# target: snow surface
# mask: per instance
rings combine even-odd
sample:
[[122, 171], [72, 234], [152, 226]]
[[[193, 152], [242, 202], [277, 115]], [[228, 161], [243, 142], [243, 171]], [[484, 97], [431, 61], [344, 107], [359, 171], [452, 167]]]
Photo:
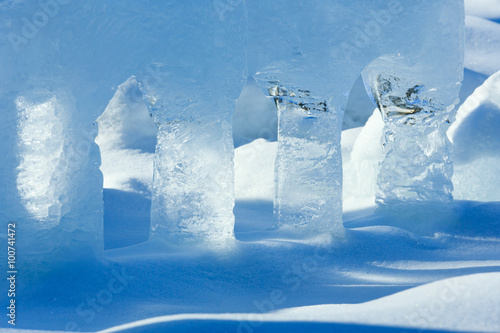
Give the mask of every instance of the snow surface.
[[[433, 234], [423, 236], [403, 229], [409, 228], [374, 213], [368, 201], [374, 192], [369, 192], [357, 208], [353, 199], [350, 209], [344, 212], [344, 224], [347, 228], [347, 241], [324, 247], [321, 243], [289, 241], [269, 230], [272, 223], [272, 174], [276, 143], [260, 139], [236, 149], [235, 154], [237, 203], [235, 209], [237, 242], [233, 250], [227, 254], [208, 253], [198, 248], [187, 254], [154, 242], [145, 243], [149, 229], [148, 195], [133, 190], [105, 189], [105, 236], [109, 263], [102, 267], [62, 267], [33, 286], [21, 286], [30, 296], [19, 309], [20, 327], [27, 329], [4, 332], [34, 332], [29, 329], [43, 329], [50, 332], [61, 331], [68, 327], [90, 332], [106, 328], [108, 332], [176, 332], [195, 331], [218, 332], [291, 332], [314, 331], [383, 332], [448, 330], [455, 331], [482, 331], [495, 332], [500, 330], [500, 299], [497, 286], [500, 281], [500, 204], [496, 202], [456, 201], [456, 220], [442, 226], [432, 226]], [[371, 148], [378, 146], [375, 139], [381, 128], [380, 115], [376, 109], [367, 126], [344, 131], [342, 145], [346, 170], [365, 155], [372, 167], [379, 154]], [[94, 311], [87, 301], [103, 297], [117, 274], [126, 277], [123, 289]], [[347, 181], [345, 195], [359, 190]], [[121, 219], [110, 219], [110, 211], [122, 213]], [[356, 149], [360, 155], [352, 158]]]
[[483, 74], [490, 75], [500, 70], [500, 58], [498, 55], [500, 51], [500, 25], [498, 24], [482, 18], [467, 16], [466, 19], [466, 42], [465, 46], [466, 50], [464, 66], [469, 69]]
[[[499, 119], [500, 73], [500, 51], [498, 47], [500, 3], [494, 0], [466, 0], [467, 14], [480, 17], [467, 17], [466, 70], [457, 119], [448, 133], [455, 147], [454, 218], [437, 226], [432, 220], [420, 227], [376, 212], [373, 202], [376, 189], [376, 171], [381, 157], [380, 142], [382, 123], [379, 112], [369, 103], [357, 102], [365, 96], [362, 85], [354, 85], [342, 136], [342, 154], [344, 166], [344, 225], [347, 229], [346, 242], [323, 246], [321, 240], [300, 242], [289, 240], [271, 230], [274, 169], [276, 124], [271, 104], [249, 83], [241, 95], [234, 119], [235, 155], [236, 239], [233, 250], [226, 254], [210, 253], [195, 248], [190, 252], [181, 252], [154, 242], [146, 242], [149, 232], [155, 126], [145, 107], [136, 103], [134, 83], [129, 80], [120, 87], [99, 122], [99, 142], [103, 159], [105, 216], [104, 234], [108, 261], [99, 267], [81, 265], [60, 267], [36, 281], [19, 281], [18, 329], [9, 329], [4, 318], [0, 323], [1, 333], [67, 332], [71, 331], [94, 332], [102, 329], [108, 332], [333, 332], [363, 332], [500, 331], [500, 240]], [[98, 299], [103, 302], [93, 307], [87, 302]]]
[[470, 15], [495, 20], [500, 19], [500, 2], [497, 0], [465, 0], [465, 9], [467, 14]]
[[487, 79], [485, 83], [474, 91], [457, 112], [456, 120], [449, 129], [448, 135], [453, 143], [454, 149], [453, 159], [455, 163], [455, 172], [453, 177], [455, 198], [463, 200], [500, 201], [500, 189], [498, 182], [498, 176], [500, 172], [500, 134], [498, 130], [500, 126], [500, 71]]
[[[124, 332], [152, 332], [162, 330], [170, 332], [181, 332], [190, 326], [195, 328], [198, 320], [208, 322], [203, 327], [208, 330], [217, 331], [232, 330], [243, 331], [256, 327], [263, 331], [270, 331], [279, 324], [292, 323], [315, 323], [321, 331], [340, 329], [364, 330], [355, 324], [362, 322], [365, 326], [372, 326], [370, 331], [381, 331], [391, 326], [396, 326], [408, 328], [414, 327], [424, 330], [430, 328], [458, 331], [489, 330], [500, 325], [500, 309], [496, 307], [500, 292], [496, 287], [500, 282], [500, 273], [483, 273], [461, 277], [446, 279], [404, 291], [372, 301], [358, 304], [322, 305], [292, 308], [259, 315], [239, 314], [212, 314], [176, 315], [153, 318], [115, 327], [102, 331], [102, 333]], [[456, 322], [453, 327], [441, 323], [450, 321]], [[482, 311], [485, 306], [492, 306], [493, 311]], [[335, 325], [324, 325], [327, 323], [338, 323]], [[461, 305], [467, 303], [467, 308]], [[461, 320], [454, 320], [457, 316]]]

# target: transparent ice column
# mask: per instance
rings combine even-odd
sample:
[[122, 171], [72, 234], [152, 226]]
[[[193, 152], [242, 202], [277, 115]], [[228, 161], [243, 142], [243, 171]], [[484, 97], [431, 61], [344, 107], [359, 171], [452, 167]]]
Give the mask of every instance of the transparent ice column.
[[234, 174], [233, 165], [232, 116], [235, 106], [235, 102], [242, 90], [246, 79], [246, 57], [245, 53], [246, 31], [246, 13], [244, 3], [240, 2], [222, 9], [209, 2], [194, 7], [185, 2], [175, 5], [181, 13], [182, 20], [169, 33], [164, 46], [173, 45], [158, 63], [152, 64], [137, 76], [151, 113], [159, 128], [156, 147], [151, 214], [151, 238], [163, 240], [172, 245], [193, 244], [202, 244], [215, 247], [225, 247], [234, 237]]
[[378, 180], [379, 191], [376, 200], [379, 205], [396, 209], [401, 205], [412, 205], [431, 204], [437, 206], [448, 205], [452, 200], [453, 185], [451, 181], [453, 169], [450, 153], [450, 144], [446, 132], [453, 117], [455, 104], [458, 100], [460, 73], [456, 71], [455, 76], [441, 76], [447, 72], [432, 74], [426, 67], [432, 64], [425, 62], [411, 66], [397, 56], [387, 56], [378, 59], [368, 66], [363, 75], [368, 90], [383, 116], [385, 122], [383, 140], [385, 158], [381, 165]]
[[[166, 110], [165, 107], [155, 107], [151, 109], [159, 125], [154, 165], [154, 177], [151, 216], [151, 238], [161, 239], [175, 245], [208, 242], [217, 247], [226, 245], [227, 241], [234, 237], [234, 191], [233, 148], [230, 116], [226, 113], [216, 117], [202, 117], [203, 112], [210, 113], [213, 109], [222, 108], [227, 111], [234, 109], [234, 103], [212, 105], [195, 104], [200, 116], [186, 119], [182, 118], [170, 121], [158, 121], [158, 114]], [[179, 113], [186, 110], [180, 108]]]
[[335, 86], [338, 76], [343, 77], [346, 71], [342, 68], [336, 69], [332, 60], [331, 40], [336, 38], [331, 29], [331, 21], [335, 17], [329, 15], [340, 6], [330, 1], [300, 2], [289, 2], [280, 0], [271, 2], [247, 1], [249, 13], [249, 69], [267, 96], [275, 101], [278, 114], [278, 148], [275, 165], [275, 186], [274, 209], [276, 227], [284, 233], [284, 237], [301, 238], [342, 238], [344, 234], [342, 222], [342, 160], [340, 150], [340, 140], [343, 112], [348, 95], [343, 91], [349, 80]]
[[280, 86], [277, 82], [269, 82], [268, 93], [274, 99], [278, 112], [278, 152], [275, 164], [275, 188], [274, 211], [278, 227], [297, 233], [303, 233], [303, 236], [315, 236], [319, 234], [332, 234], [338, 237], [344, 234], [341, 222], [341, 203], [342, 165], [340, 151], [340, 131], [338, 118], [330, 100], [317, 98], [308, 90]]

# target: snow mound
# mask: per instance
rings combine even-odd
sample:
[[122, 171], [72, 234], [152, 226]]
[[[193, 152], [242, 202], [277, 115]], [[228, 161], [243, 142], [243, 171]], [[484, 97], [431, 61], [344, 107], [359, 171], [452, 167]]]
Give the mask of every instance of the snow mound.
[[465, 11], [467, 15], [471, 15], [485, 18], [490, 19], [500, 19], [500, 2], [497, 0], [465, 0]]
[[[343, 186], [344, 211], [355, 210], [367, 206], [373, 206], [375, 203], [375, 195], [378, 189], [377, 184], [377, 178], [379, 171], [379, 164], [384, 158], [381, 141], [384, 124], [380, 111], [375, 109], [365, 125], [361, 130], [359, 134], [354, 140], [352, 150], [349, 155], [346, 151], [343, 155], [343, 168], [344, 182]], [[342, 145], [348, 144], [348, 137], [342, 132]]]
[[500, 291], [497, 287], [500, 283], [500, 273], [483, 273], [441, 280], [397, 293], [380, 299], [361, 304], [345, 305], [322, 305], [283, 310], [271, 316], [278, 320], [296, 320], [352, 322], [374, 325], [380, 325], [410, 327], [425, 329], [440, 329], [456, 331], [483, 331], [498, 332], [500, 328]]
[[99, 134], [96, 139], [101, 151], [101, 168], [104, 178], [104, 188], [141, 193], [151, 193], [153, 177], [153, 163], [156, 140], [157, 127], [150, 116], [145, 104], [137, 82], [134, 78], [130, 78], [118, 87], [116, 92], [103, 113], [97, 120], [99, 129]]
[[[171, 332], [181, 332], [195, 328], [218, 332], [230, 329], [240, 332], [284, 331], [288, 328], [321, 328], [326, 331], [341, 327], [346, 331], [386, 331], [393, 327], [417, 328], [421, 330], [442, 329], [440, 330], [496, 332], [500, 331], [500, 291], [497, 287], [500, 283], [500, 273], [483, 273], [445, 279], [410, 289], [372, 301], [358, 304], [334, 304], [300, 307], [258, 314], [186, 314], [156, 317], [118, 326], [100, 332], [103, 333], [129, 333], [166, 331]], [[261, 310], [265, 311], [267, 307], [263, 305]], [[352, 325], [339, 325], [340, 323]]]
[[453, 178], [455, 198], [463, 200], [494, 201], [500, 201], [500, 184], [498, 176], [500, 172], [500, 134], [498, 130], [500, 126], [500, 72], [497, 72], [485, 81], [483, 85], [476, 89], [472, 95], [467, 99], [457, 112], [456, 120], [448, 131], [448, 136], [453, 143], [454, 151], [453, 158], [455, 165], [455, 172]]
[[258, 139], [250, 143], [235, 149], [234, 165], [235, 167], [235, 192], [236, 200], [247, 200], [251, 199], [270, 200], [272, 201], [274, 196], [274, 165], [277, 147], [277, 142], [269, 142], [264, 139]]
[[473, 71], [487, 75], [491, 75], [500, 70], [500, 24], [481, 18], [470, 16], [466, 16], [466, 32], [465, 55], [464, 66]]

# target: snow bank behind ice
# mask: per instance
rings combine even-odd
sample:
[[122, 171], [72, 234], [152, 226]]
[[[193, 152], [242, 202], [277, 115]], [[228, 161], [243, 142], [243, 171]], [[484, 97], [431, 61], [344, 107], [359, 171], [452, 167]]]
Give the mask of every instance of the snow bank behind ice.
[[469, 97], [458, 111], [456, 120], [449, 129], [448, 135], [453, 144], [454, 150], [453, 157], [455, 168], [453, 179], [455, 199], [483, 201], [500, 201], [500, 180], [498, 176], [500, 172], [500, 134], [498, 130], [500, 126], [500, 71], [493, 75]]
[[465, 53], [464, 66], [469, 69], [487, 75], [491, 75], [500, 70], [500, 59], [499, 55], [500, 47], [500, 24], [481, 18], [470, 16], [466, 16], [466, 32]]

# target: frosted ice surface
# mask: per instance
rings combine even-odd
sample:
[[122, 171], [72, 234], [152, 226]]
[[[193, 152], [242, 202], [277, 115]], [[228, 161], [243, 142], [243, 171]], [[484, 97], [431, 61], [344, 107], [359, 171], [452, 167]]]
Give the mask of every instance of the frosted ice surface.
[[246, 31], [246, 13], [243, 0], [229, 2], [222, 7], [210, 1], [193, 5], [188, 2], [173, 2], [176, 11], [161, 43], [166, 51], [159, 61], [137, 75], [152, 114], [159, 127], [155, 158], [151, 219], [151, 234], [153, 238], [160, 238], [175, 244], [205, 241], [217, 246], [223, 245], [234, 236], [234, 191], [233, 144], [231, 126], [235, 103], [246, 81], [246, 57], [245, 53]]
[[275, 210], [279, 226], [306, 226], [314, 232], [341, 235], [341, 159], [339, 146], [342, 118], [350, 90], [359, 74], [364, 70], [364, 81], [374, 100], [380, 107], [386, 123], [386, 159], [382, 164], [379, 179], [379, 203], [386, 204], [392, 201], [435, 200], [448, 201], [451, 197], [451, 167], [446, 139], [444, 132], [458, 94], [462, 74], [464, 22], [463, 1], [451, 0], [430, 3], [422, 0], [409, 3], [396, 0], [385, 2], [352, 1], [348, 3], [325, 1], [290, 3], [283, 0], [269, 2], [249, 1], [249, 68], [268, 95], [276, 101], [279, 114], [279, 145], [276, 166], [276, 187]]
[[96, 131], [91, 122], [85, 123], [78, 127], [73, 123], [74, 99], [65, 92], [55, 93], [29, 89], [20, 91], [6, 97], [2, 112], [6, 121], [2, 123], [2, 136], [7, 138], [0, 146], [0, 151], [3, 157], [0, 167], [0, 181], [2, 185], [0, 219], [2, 225], [15, 221], [18, 232], [18, 250], [20, 262], [36, 260], [47, 268], [55, 255], [61, 260], [71, 260], [79, 257], [88, 259], [92, 254], [99, 255], [102, 249], [102, 177], [98, 169], [99, 163], [99, 153], [93, 141]]

